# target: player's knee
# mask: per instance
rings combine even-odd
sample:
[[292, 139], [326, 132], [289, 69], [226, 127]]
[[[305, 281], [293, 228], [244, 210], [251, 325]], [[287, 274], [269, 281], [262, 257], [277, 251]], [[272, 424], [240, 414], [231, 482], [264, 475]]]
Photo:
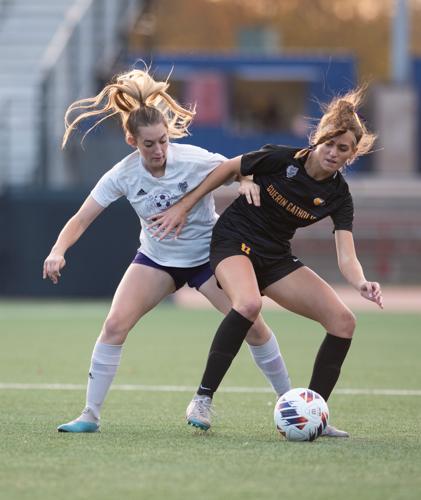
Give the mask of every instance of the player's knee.
[[264, 329], [258, 328], [255, 323], [249, 330], [246, 337], [246, 342], [251, 345], [254, 346], [259, 346], [265, 343], [269, 340], [271, 335], [268, 329]]
[[101, 335], [103, 341], [110, 344], [119, 345], [123, 344], [126, 338], [129, 331], [129, 327], [121, 316], [113, 314], [110, 314], [106, 319], [104, 323]]
[[334, 330], [333, 334], [343, 338], [352, 338], [356, 325], [356, 319], [354, 314], [348, 309], [344, 309], [339, 313], [335, 319], [335, 323]]
[[262, 300], [260, 296], [255, 296], [257, 297], [252, 297], [242, 300], [237, 303], [233, 303], [233, 308], [240, 314], [251, 321], [255, 321], [259, 314], [262, 307]]

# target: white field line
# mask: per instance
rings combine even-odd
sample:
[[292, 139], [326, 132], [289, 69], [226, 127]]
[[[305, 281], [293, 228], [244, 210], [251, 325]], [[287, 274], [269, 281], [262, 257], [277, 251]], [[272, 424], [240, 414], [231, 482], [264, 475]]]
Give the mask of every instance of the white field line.
[[[351, 389], [336, 389], [334, 392], [339, 395], [361, 395], [384, 396], [421, 396], [421, 389], [410, 390], [402, 389], [365, 389]], [[86, 389], [86, 385], [78, 384], [50, 384], [46, 383], [42, 384], [16, 383], [0, 383], [0, 390], [74, 390], [81, 391]], [[121, 391], [158, 392], [184, 392], [193, 393], [197, 387], [190, 386], [150, 385], [117, 384], [112, 386], [112, 390]], [[268, 388], [250, 387], [221, 387], [218, 392], [233, 393], [253, 393], [257, 394], [264, 393], [273, 393], [272, 389]]]

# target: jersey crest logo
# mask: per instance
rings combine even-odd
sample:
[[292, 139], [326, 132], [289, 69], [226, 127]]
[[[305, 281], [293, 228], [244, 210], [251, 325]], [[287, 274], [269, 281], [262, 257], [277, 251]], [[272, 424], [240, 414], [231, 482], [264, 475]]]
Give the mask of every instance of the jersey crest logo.
[[325, 200], [324, 200], [321, 198], [317, 197], [313, 199], [313, 204], [316, 206], [322, 206], [326, 204]]
[[244, 243], [242, 243], [241, 246], [241, 251], [248, 255], [250, 254], [251, 248]]
[[178, 185], [179, 190], [183, 193], [185, 193], [186, 192], [188, 188], [188, 185], [187, 181], [183, 181], [185, 182], [180, 182]]
[[287, 178], [291, 178], [295, 176], [299, 170], [298, 167], [292, 166], [294, 165], [289, 165], [286, 170], [286, 174]]
[[142, 188], [138, 191], [137, 196], [143, 196], [147, 194], [146, 190], [145, 192], [144, 189], [143, 190]]
[[169, 191], [165, 191], [155, 195], [151, 194], [147, 196], [146, 203], [147, 211], [152, 214], [166, 210], [170, 207], [174, 198]]

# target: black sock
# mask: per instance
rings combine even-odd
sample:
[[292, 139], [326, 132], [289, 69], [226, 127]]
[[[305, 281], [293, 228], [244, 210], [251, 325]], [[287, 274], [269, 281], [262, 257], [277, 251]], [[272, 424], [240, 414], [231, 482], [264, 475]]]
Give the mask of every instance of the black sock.
[[253, 322], [249, 320], [233, 309], [232, 308], [220, 325], [215, 335], [210, 349], [206, 367], [197, 394], [202, 395], [212, 396], [217, 389], [239, 350], [244, 339]]
[[327, 401], [339, 377], [342, 365], [349, 349], [352, 338], [341, 338], [327, 333], [321, 345], [315, 360], [314, 366], [309, 388], [317, 392]]

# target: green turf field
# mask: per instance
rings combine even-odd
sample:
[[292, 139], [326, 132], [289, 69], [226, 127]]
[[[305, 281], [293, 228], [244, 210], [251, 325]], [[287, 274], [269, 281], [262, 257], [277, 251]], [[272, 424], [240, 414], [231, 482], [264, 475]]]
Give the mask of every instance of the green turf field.
[[[332, 424], [349, 431], [352, 437], [346, 441], [321, 438], [312, 443], [290, 443], [281, 439], [274, 429], [272, 417], [274, 399], [271, 394], [257, 391], [267, 384], [254, 365], [244, 346], [221, 387], [256, 387], [255, 393], [219, 392], [215, 397], [217, 417], [211, 431], [203, 433], [184, 424], [184, 411], [192, 395], [191, 391], [111, 391], [102, 413], [102, 433], [87, 435], [58, 434], [55, 429], [57, 425], [77, 416], [84, 404], [84, 390], [10, 389], [10, 384], [85, 384], [92, 347], [108, 307], [105, 302], [0, 302], [0, 499], [91, 499], [301, 499], [421, 499], [421, 315], [381, 313], [358, 314], [358, 330], [337, 389], [418, 389], [418, 395], [349, 395], [338, 392], [329, 401]], [[213, 311], [185, 311], [165, 304], [147, 316], [129, 336], [115, 384], [140, 384], [148, 386], [195, 386], [199, 383], [209, 345], [220, 316]], [[324, 334], [318, 326], [309, 321], [281, 312], [269, 312], [264, 315], [275, 331], [288, 364], [294, 386], [307, 386], [315, 353]]]

